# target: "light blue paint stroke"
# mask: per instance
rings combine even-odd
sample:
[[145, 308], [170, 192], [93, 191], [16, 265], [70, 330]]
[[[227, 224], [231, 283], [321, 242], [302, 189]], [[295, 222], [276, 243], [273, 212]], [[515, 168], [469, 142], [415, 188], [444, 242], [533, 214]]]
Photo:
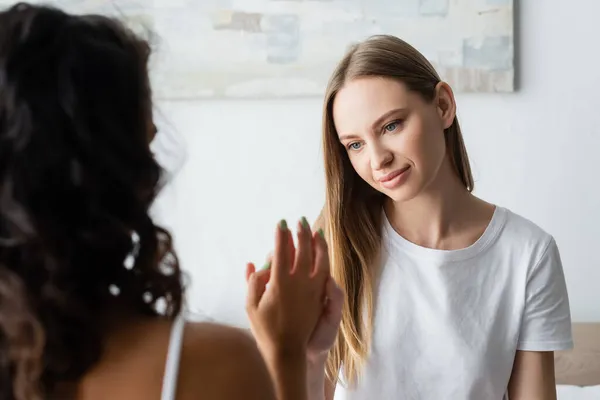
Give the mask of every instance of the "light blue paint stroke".
[[365, 0], [369, 3], [365, 7], [366, 15], [368, 17], [373, 17], [378, 19], [382, 17], [391, 18], [396, 18], [417, 17], [420, 15], [419, 10], [421, 0]]
[[511, 36], [498, 36], [496, 37], [486, 37], [482, 40], [478, 39], [465, 39], [463, 42], [463, 54], [464, 66], [470, 68], [478, 68], [490, 70], [508, 70], [513, 68], [513, 40]]
[[269, 27], [266, 31], [267, 61], [274, 64], [289, 64], [298, 60], [301, 51], [300, 24], [300, 20], [298, 15], [290, 14], [272, 14], [265, 16], [265, 25]]
[[424, 16], [439, 16], [443, 17], [447, 16], [449, 8], [449, 0], [420, 0], [419, 9], [420, 14]]

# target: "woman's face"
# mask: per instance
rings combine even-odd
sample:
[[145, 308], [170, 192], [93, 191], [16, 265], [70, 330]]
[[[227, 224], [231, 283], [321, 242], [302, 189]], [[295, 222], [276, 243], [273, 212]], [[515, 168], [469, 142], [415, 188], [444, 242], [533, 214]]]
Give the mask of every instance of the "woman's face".
[[434, 180], [443, 164], [446, 154], [444, 130], [452, 124], [455, 116], [454, 99], [450, 89], [444, 82], [437, 85], [435, 98], [429, 103], [418, 93], [410, 91], [401, 81], [380, 77], [364, 77], [347, 82], [337, 94], [333, 104], [333, 119], [339, 140], [346, 150], [352, 165], [358, 175], [372, 187], [395, 201], [406, 201], [416, 196]]

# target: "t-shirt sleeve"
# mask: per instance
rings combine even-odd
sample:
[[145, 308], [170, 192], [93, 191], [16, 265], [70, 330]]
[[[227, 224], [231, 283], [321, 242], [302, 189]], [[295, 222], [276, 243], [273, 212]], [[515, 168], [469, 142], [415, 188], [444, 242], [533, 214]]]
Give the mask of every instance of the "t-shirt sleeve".
[[527, 279], [525, 305], [517, 350], [528, 351], [555, 351], [572, 349], [573, 345], [569, 299], [560, 254], [555, 241], [552, 237], [537, 264], [531, 269]]

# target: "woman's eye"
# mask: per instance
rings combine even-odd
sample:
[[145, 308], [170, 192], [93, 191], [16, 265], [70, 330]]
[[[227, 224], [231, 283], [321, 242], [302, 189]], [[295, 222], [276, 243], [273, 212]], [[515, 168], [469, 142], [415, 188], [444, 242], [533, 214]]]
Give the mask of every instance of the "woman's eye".
[[389, 132], [392, 132], [398, 128], [399, 122], [397, 121], [395, 121], [391, 123], [387, 125], [386, 125], [384, 129]]
[[347, 147], [353, 150], [359, 150], [361, 146], [361, 143], [359, 142], [354, 142], [352, 143]]

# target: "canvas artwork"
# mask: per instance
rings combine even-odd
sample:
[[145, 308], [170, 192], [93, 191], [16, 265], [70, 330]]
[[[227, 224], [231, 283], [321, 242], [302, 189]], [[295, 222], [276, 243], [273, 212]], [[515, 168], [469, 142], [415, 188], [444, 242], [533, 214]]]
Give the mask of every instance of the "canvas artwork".
[[[121, 16], [136, 29], [153, 33], [152, 41], [155, 52], [150, 68], [156, 97], [164, 99], [239, 98], [272, 98], [322, 96], [330, 73], [351, 44], [374, 34], [391, 34], [406, 40], [424, 54], [456, 92], [510, 92], [514, 90], [514, 61], [513, 0], [138, 0], [57, 0], [49, 2], [74, 12], [96, 12]], [[0, 6], [12, 3], [0, 0]]]

